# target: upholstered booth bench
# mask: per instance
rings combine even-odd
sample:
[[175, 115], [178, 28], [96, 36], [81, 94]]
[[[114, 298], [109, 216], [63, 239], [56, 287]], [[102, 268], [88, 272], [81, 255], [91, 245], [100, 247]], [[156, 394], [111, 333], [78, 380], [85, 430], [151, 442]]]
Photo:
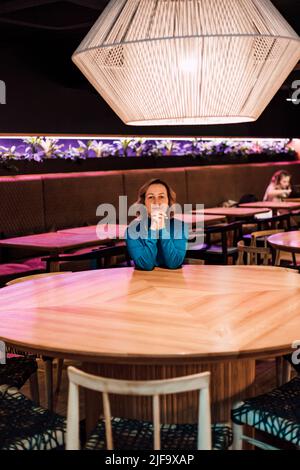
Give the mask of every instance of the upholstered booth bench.
[[[294, 182], [300, 182], [300, 162], [281, 162], [277, 163], [192, 167], [119, 171], [33, 175], [0, 177], [0, 238], [4, 238], [34, 234], [99, 223], [100, 218], [96, 216], [96, 209], [100, 203], [112, 203], [118, 210], [118, 197], [125, 194], [128, 198], [128, 207], [136, 200], [137, 190], [147, 180], [154, 177], [159, 177], [169, 182], [176, 192], [178, 203], [182, 204], [187, 203], [192, 204], [203, 203], [209, 208], [229, 199], [238, 201], [243, 194], [254, 194], [260, 199], [273, 172], [279, 169], [285, 169], [292, 174]], [[37, 253], [6, 248], [0, 250], [0, 285], [16, 277], [43, 271], [46, 267]]]

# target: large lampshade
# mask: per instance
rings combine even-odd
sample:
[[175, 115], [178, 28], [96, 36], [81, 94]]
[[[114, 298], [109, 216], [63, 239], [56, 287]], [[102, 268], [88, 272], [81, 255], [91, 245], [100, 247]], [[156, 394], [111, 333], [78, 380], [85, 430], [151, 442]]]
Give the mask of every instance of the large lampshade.
[[256, 120], [267, 106], [300, 58], [300, 38], [269, 0], [111, 0], [101, 16], [73, 55], [73, 60], [118, 116], [128, 125], [169, 125], [235, 123]]

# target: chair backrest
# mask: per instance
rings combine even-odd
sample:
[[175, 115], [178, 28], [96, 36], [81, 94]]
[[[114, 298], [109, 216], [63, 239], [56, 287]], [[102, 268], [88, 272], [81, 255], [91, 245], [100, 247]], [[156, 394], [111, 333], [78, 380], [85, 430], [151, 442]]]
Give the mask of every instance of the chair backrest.
[[239, 256], [238, 254], [237, 265], [241, 265], [245, 264], [245, 255], [247, 255], [246, 258], [246, 264], [249, 265], [257, 265], [258, 263], [258, 255], [260, 255], [263, 259], [263, 264], [268, 266], [268, 262], [271, 255], [271, 253], [270, 249], [266, 248], [267, 247], [262, 248], [254, 246], [245, 246], [244, 241], [239, 241], [238, 244], [238, 250]]
[[278, 229], [279, 226], [287, 230], [291, 230], [291, 214], [292, 213], [288, 212], [287, 213], [271, 216], [273, 217], [263, 219], [263, 217], [260, 221], [257, 217], [257, 221], [258, 229], [262, 230], [268, 227], [271, 229]]
[[243, 222], [239, 221], [240, 222], [236, 222], [221, 224], [205, 229], [206, 239], [206, 244], [209, 246], [211, 243], [211, 234], [221, 234], [222, 252], [226, 257], [228, 248], [228, 237], [229, 233], [234, 233], [231, 242], [231, 246], [236, 247], [238, 242], [242, 237], [242, 230]]
[[105, 424], [106, 441], [108, 450], [113, 450], [113, 442], [109, 394], [144, 396], [152, 396], [153, 410], [154, 446], [154, 450], [160, 450], [160, 395], [174, 394], [192, 391], [199, 391], [198, 433], [197, 448], [201, 450], [211, 450], [211, 426], [210, 403], [209, 389], [210, 381], [210, 372], [206, 372], [193, 375], [176, 378], [162, 380], [142, 381], [129, 381], [106, 378], [88, 374], [80, 370], [73, 367], [68, 367], [69, 387], [66, 446], [67, 450], [78, 450], [80, 446], [79, 441], [79, 386], [102, 393]]
[[267, 238], [270, 236], [275, 234], [284, 232], [284, 230], [282, 229], [279, 229], [275, 230], [267, 230], [252, 232], [251, 235], [251, 246], [256, 247], [257, 245], [257, 241], [258, 239], [263, 241], [264, 243], [264, 247], [267, 248], [268, 246]]
[[220, 224], [212, 226], [207, 226], [209, 227], [205, 228], [205, 233], [225, 233], [230, 232], [237, 231], [241, 230], [242, 226], [242, 222], [231, 222], [233, 223], [228, 223]]
[[44, 273], [27, 276], [25, 276], [18, 278], [12, 280], [6, 283], [6, 286], [8, 286], [23, 282], [37, 279], [41, 278], [45, 278], [48, 277], [62, 274], [66, 274], [65, 272], [61, 271], [60, 272]]

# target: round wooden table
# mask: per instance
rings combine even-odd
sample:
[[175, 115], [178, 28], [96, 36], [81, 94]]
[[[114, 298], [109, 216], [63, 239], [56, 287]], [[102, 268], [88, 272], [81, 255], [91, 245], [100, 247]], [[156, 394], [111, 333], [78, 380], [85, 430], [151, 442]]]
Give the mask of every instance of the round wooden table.
[[[296, 272], [280, 268], [247, 266], [186, 266], [177, 270], [156, 269], [150, 272], [137, 271], [132, 268], [108, 269], [64, 274], [13, 285], [0, 290], [0, 338], [12, 345], [48, 356], [70, 358], [82, 361], [84, 370], [106, 376], [128, 379], [155, 379], [191, 374], [206, 370], [211, 370], [211, 389], [213, 421], [229, 420], [232, 401], [251, 395], [255, 375], [255, 359], [290, 353], [292, 342], [298, 338], [300, 329], [300, 278]], [[163, 422], [195, 422], [197, 418], [196, 406], [197, 394], [168, 396], [162, 403]], [[117, 397], [112, 402], [112, 413], [119, 416], [151, 420], [151, 402], [146, 398]], [[91, 428], [98, 418], [101, 404], [95, 392], [86, 392], [87, 429]]]
[[267, 238], [272, 247], [279, 251], [283, 251], [293, 253], [300, 253], [300, 231], [292, 231], [288, 232], [284, 232], [273, 235]]

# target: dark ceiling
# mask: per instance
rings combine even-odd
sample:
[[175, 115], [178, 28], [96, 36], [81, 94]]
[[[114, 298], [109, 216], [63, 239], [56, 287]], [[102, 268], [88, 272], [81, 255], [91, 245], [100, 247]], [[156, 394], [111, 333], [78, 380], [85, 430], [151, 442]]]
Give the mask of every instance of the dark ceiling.
[[[289, 132], [286, 121], [284, 129], [277, 123], [272, 127], [269, 121], [274, 115], [273, 109], [276, 104], [277, 116], [290, 112], [291, 120], [289, 124], [294, 134], [299, 126], [295, 124], [295, 118], [299, 115], [300, 109], [291, 103], [287, 105], [286, 98], [293, 80], [300, 79], [300, 68], [299, 64], [278, 93], [260, 120], [248, 125], [192, 127], [134, 128], [125, 126], [97, 94], [71, 61], [71, 55], [104, 9], [109, 0], [1, 0], [0, 5], [0, 78], [7, 81], [7, 97], [6, 118], [3, 117], [4, 107], [0, 107], [0, 132], [30, 132], [83, 133], [162, 134], [219, 135], [223, 134], [236, 135], [266, 135], [277, 134], [285, 134]], [[78, 100], [77, 104], [89, 114], [88, 122], [72, 121], [72, 109], [65, 120], [60, 122], [58, 117], [52, 120], [41, 111], [39, 118], [32, 116], [24, 125], [24, 115], [21, 104], [18, 117], [12, 108], [16, 103], [13, 97], [9, 100], [9, 85], [18, 86], [16, 77], [21, 75], [28, 76], [29, 70], [32, 78], [32, 88], [27, 89], [27, 97], [22, 97], [32, 103], [33, 109], [39, 98], [37, 87], [46, 88], [51, 86], [56, 87], [56, 96], [60, 96], [60, 103], [56, 104], [69, 109], [71, 101]], [[274, 4], [300, 36], [300, 0], [273, 0]], [[105, 117], [105, 122], [99, 120], [99, 113]], [[14, 116], [14, 121], [10, 121], [10, 116]], [[48, 100], [45, 94], [43, 99]], [[282, 105], [282, 114], [279, 110]], [[22, 117], [22, 122], [17, 119]]]

